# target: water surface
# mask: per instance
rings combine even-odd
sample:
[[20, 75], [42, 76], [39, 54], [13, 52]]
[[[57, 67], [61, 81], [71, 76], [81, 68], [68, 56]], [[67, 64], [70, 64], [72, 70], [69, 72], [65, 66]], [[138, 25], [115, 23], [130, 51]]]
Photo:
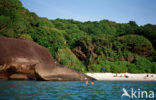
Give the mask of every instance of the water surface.
[[[131, 88], [138, 90], [139, 89], [143, 91], [154, 91], [156, 94], [156, 82], [144, 82], [124, 81], [95, 81], [95, 83], [96, 84], [87, 86], [84, 81], [76, 81], [64, 82], [36, 81], [16, 81], [0, 80], [0, 100], [117, 100], [124, 99], [122, 100], [128, 99], [127, 97], [123, 97], [121, 98], [122, 93], [123, 95], [123, 90], [121, 89], [125, 88], [128, 92], [129, 93], [131, 92]], [[147, 100], [145, 99], [140, 99], [143, 100]], [[155, 99], [156, 100], [156, 96]]]

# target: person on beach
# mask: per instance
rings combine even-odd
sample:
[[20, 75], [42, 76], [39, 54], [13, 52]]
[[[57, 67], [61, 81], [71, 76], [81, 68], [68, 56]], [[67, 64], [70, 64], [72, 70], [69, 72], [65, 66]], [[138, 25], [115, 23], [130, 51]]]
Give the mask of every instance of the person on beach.
[[118, 76], [117, 72], [115, 76], [114, 74], [113, 77], [118, 77]]
[[129, 78], [129, 76], [125, 74], [124, 75], [125, 78]]
[[125, 79], [126, 78], [126, 74], [124, 74]]
[[148, 73], [146, 77], [149, 77]]
[[116, 72], [116, 77], [118, 77], [118, 74]]
[[153, 75], [150, 76], [153, 77]]
[[119, 76], [122, 77], [122, 75]]
[[144, 78], [145, 79], [149, 78], [149, 77], [148, 73]]

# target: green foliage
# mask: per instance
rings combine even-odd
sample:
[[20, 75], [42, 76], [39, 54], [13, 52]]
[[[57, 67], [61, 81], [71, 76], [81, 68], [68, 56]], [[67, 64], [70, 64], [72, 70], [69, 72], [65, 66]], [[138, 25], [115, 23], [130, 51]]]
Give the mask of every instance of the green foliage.
[[90, 21], [86, 22], [81, 22], [72, 20], [59, 19], [53, 20], [49, 20], [45, 18], [38, 17], [35, 13], [29, 11], [23, 7], [22, 8], [22, 3], [18, 0], [0, 0], [0, 35], [8, 37], [20, 38], [24, 38], [28, 40], [33, 41], [47, 48], [55, 59], [62, 64], [75, 69], [82, 72], [89, 71], [100, 72], [102, 68], [106, 68], [108, 72], [120, 72], [143, 73], [156, 73], [156, 50], [155, 52], [156, 44], [156, 25], [149, 24], [142, 26], [138, 26], [135, 21], [130, 21], [127, 23], [122, 24], [106, 20], [97, 21], [91, 22]]
[[118, 61], [112, 62], [105, 60], [98, 61], [98, 63], [93, 63], [95, 64], [89, 65], [93, 68], [92, 69], [91, 71], [96, 72], [100, 72], [101, 70], [101, 68], [106, 68], [106, 72], [121, 73], [129, 72], [130, 73], [155, 73], [156, 69], [155, 71], [156, 66], [156, 62], [151, 62], [148, 60], [144, 58], [141, 58], [139, 59], [133, 64], [126, 61]]
[[33, 40], [29, 34], [22, 34], [20, 37], [30, 41], [34, 41]]
[[100, 72], [101, 70], [101, 68], [106, 68], [106, 72], [119, 73], [128, 72], [128, 67], [129, 63], [125, 61], [119, 61], [111, 62], [106, 60], [105, 60], [98, 61], [98, 64], [89, 65], [92, 66], [93, 71], [96, 72]]
[[153, 64], [153, 67], [152, 72], [155, 73], [156, 73], [156, 62], [151, 63]]
[[10, 19], [10, 17], [2, 15], [0, 17], [0, 30], [3, 30], [1, 29], [6, 28], [9, 23]]
[[78, 70], [76, 71], [85, 72], [86, 70], [86, 68], [78, 59], [71, 51], [69, 48], [65, 48], [63, 49], [59, 49], [57, 53], [58, 55], [57, 54], [57, 59], [60, 63], [61, 64], [69, 67]]
[[140, 70], [137, 72], [148, 73], [152, 73], [153, 71], [153, 67], [154, 67], [152, 62], [151, 62], [145, 58], [142, 57], [142, 58], [137, 59], [135, 63], [137, 68], [137, 70]]
[[118, 40], [119, 41], [125, 46], [123, 47], [129, 47], [124, 49], [126, 49], [132, 52], [142, 55], [148, 55], [152, 54], [154, 49], [153, 48], [152, 44], [149, 40], [142, 36], [136, 35], [126, 35], [119, 37]]
[[148, 46], [152, 46], [151, 42], [147, 39], [142, 36], [136, 35], [125, 35], [120, 37], [117, 39], [123, 43], [126, 43], [128, 45], [132, 45], [136, 46], [143, 45]]

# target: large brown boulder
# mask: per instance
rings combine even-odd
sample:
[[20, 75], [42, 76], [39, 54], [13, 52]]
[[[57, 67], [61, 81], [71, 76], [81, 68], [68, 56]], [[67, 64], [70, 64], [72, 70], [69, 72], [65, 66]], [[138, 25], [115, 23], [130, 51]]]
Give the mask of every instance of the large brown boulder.
[[[77, 72], [64, 66], [59, 65], [52, 57], [50, 53], [49, 53], [47, 49], [33, 42], [23, 39], [8, 38], [6, 37], [0, 36], [0, 78], [5, 79], [14, 79], [14, 78], [18, 79], [18, 78], [22, 79], [23, 77], [25, 80], [27, 75], [30, 79], [31, 78], [38, 80], [51, 80], [49, 81], [56, 80], [62, 80], [60, 81], [69, 80], [88, 80], [93, 79], [83, 74]], [[24, 74], [26, 75], [25, 77]], [[20, 75], [19, 77], [17, 76]]]

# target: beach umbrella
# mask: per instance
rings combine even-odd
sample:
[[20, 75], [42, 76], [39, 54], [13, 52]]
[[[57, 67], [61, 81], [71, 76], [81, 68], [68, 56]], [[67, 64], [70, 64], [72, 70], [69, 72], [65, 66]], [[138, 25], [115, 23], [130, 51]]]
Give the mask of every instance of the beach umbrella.
[[101, 68], [102, 71], [106, 71], [106, 68]]

